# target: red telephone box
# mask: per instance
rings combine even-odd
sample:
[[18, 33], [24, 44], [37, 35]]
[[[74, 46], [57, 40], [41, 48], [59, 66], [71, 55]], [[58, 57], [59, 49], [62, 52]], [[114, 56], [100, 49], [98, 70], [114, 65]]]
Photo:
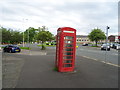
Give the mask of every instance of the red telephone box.
[[65, 72], [74, 71], [75, 62], [75, 58], [76, 44], [76, 30], [72, 28], [68, 27], [64, 27], [62, 28], [58, 28], [57, 33], [56, 39], [57, 43], [56, 48], [56, 60], [55, 65], [56, 63], [56, 68], [57, 68], [59, 72]]

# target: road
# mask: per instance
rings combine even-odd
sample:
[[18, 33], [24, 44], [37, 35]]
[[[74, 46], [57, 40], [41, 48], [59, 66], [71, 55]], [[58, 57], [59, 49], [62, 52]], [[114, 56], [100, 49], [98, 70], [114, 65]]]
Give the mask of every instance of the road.
[[1, 90], [2, 86], [2, 51], [0, 51], [0, 90]]
[[91, 59], [85, 58], [81, 56], [77, 55], [76, 58], [75, 72], [63, 73], [57, 72], [53, 70], [54, 68], [55, 56], [55, 47], [53, 47], [54, 49], [48, 49], [44, 51], [43, 51], [38, 48], [32, 48], [32, 50], [31, 51], [27, 50], [22, 50], [22, 52], [20, 53], [3, 53], [3, 64], [4, 68], [3, 75], [3, 87], [6, 88], [117, 88], [118, 86], [118, 71], [117, 67], [116, 67], [99, 62], [97, 62]]
[[[81, 56], [95, 60], [100, 61], [101, 61], [112, 64], [116, 66], [118, 65], [118, 50], [114, 49], [111, 48], [111, 50], [106, 52], [105, 50], [100, 51], [102, 50], [99, 48], [88, 46], [83, 46], [80, 44], [77, 45], [79, 46], [76, 50], [76, 55]], [[30, 44], [29, 46], [32, 48], [33, 47], [37, 48], [38, 47], [37, 44]], [[57, 47], [49, 47], [48, 48], [54, 49]], [[27, 46], [29, 45], [24, 45]]]
[[[76, 55], [81, 56], [95, 60], [100, 61], [101, 61], [115, 65], [115, 66], [118, 65], [118, 50], [114, 49], [111, 48], [111, 50], [106, 52], [105, 50], [100, 51], [102, 50], [99, 48], [88, 46], [83, 46], [80, 44], [77, 45], [79, 46], [76, 51]], [[28, 44], [30, 45], [26, 44], [25, 43], [26, 48], [28, 46], [31, 48], [35, 48], [33, 47], [37, 48], [41, 48], [42, 47], [38, 47], [37, 44]], [[57, 47], [49, 47], [48, 48], [54, 49]], [[21, 44], [20, 46], [22, 46]]]
[[[99, 48], [87, 46], [83, 46], [79, 44], [77, 45], [79, 46], [76, 50], [76, 55], [86, 57], [84, 58], [89, 58], [97, 61], [101, 61], [112, 64], [116, 66], [118, 65], [118, 50], [114, 49], [111, 48], [111, 50], [106, 52], [107, 51], [102, 50], [102, 52], [100, 48]], [[37, 44], [31, 44], [30, 47], [39, 47], [35, 45]], [[54, 49], [57, 47], [49, 47], [48, 48]]]
[[82, 56], [88, 58], [92, 58], [90, 59], [101, 61], [108, 62], [113, 64], [118, 65], [118, 51], [114, 49], [110, 49], [112, 50], [105, 52], [107, 51], [102, 50], [102, 52], [100, 48], [93, 47], [87, 46], [78, 45], [80, 46], [77, 48], [77, 50], [76, 54], [80, 56]]

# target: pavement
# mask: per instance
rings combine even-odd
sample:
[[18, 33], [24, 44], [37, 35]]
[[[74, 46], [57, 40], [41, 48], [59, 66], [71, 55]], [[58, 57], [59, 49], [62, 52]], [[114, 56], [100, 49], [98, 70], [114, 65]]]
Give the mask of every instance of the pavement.
[[[44, 51], [40, 50], [40, 48], [35, 48], [29, 51], [24, 50], [20, 53], [6, 54], [6, 60], [10, 62], [11, 60], [12, 62], [10, 65], [11, 65], [19, 68], [14, 69], [14, 72], [12, 67], [13, 74], [16, 73], [16, 78], [14, 78], [14, 80], [13, 84], [8, 83], [7, 81], [8, 79], [2, 80], [7, 83], [6, 84], [5, 83], [4, 88], [12, 88], [10, 87], [17, 88], [118, 88], [118, 67], [117, 67], [103, 63], [87, 58], [78, 55], [76, 56], [75, 65], [75, 71], [73, 72], [60, 72], [54, 71], [55, 61], [55, 49], [48, 49]], [[14, 65], [13, 63], [12, 65], [13, 61], [15, 62]], [[11, 79], [9, 77], [9, 80], [13, 80]], [[12, 78], [12, 74], [11, 72], [11, 76]], [[39, 51], [39, 55], [38, 53]], [[9, 71], [11, 71], [10, 69]], [[26, 52], [28, 53], [25, 53]], [[19, 70], [16, 70], [17, 69]], [[6, 74], [7, 76], [7, 73]], [[10, 86], [11, 85], [13, 86]]]
[[[118, 86], [118, 68], [113, 66], [98, 62], [91, 59], [85, 58], [81, 56], [76, 56], [76, 60], [75, 71], [73, 72], [69, 72], [63, 73], [55, 71], [54, 72], [55, 58], [55, 50], [53, 49], [49, 49], [47, 50], [46, 51], [46, 55], [37, 55], [31, 54], [28, 58], [27, 56], [23, 67], [24, 68], [22, 68], [20, 76], [15, 88], [117, 88]], [[33, 52], [31, 51], [31, 53], [35, 53]]]
[[20, 75], [21, 69], [23, 67], [24, 63], [24, 59], [22, 58], [17, 57], [10, 55], [13, 53], [4, 53], [2, 59], [3, 57], [2, 62], [2, 88], [14, 88], [16, 86], [18, 79]]

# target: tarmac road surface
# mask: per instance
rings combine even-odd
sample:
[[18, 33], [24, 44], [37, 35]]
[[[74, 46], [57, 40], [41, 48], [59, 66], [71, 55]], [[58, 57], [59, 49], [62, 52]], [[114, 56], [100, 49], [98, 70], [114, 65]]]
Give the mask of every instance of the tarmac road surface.
[[[17, 73], [16, 76], [17, 78], [10, 79], [11, 77], [7, 77], [9, 79], [5, 79], [10, 82], [12, 82], [13, 79], [15, 80], [15, 84], [11, 85], [11, 86], [7, 85], [10, 83], [4, 82], [5, 83], [3, 84], [7, 86], [3, 86], [4, 87], [8, 86], [10, 87], [13, 86], [15, 88], [118, 88], [118, 67], [111, 65], [103, 63], [93, 60], [89, 58], [86, 58], [82, 56], [77, 55], [76, 57], [75, 66], [75, 70], [76, 71], [72, 72], [63, 73], [52, 70], [54, 69], [55, 61], [55, 49], [48, 49], [44, 51], [38, 50], [39, 49], [34, 49], [30, 51], [32, 53], [25, 54], [26, 51], [23, 50], [21, 53], [3, 53], [3, 58], [4, 64], [5, 64], [10, 68], [7, 68], [8, 73], [7, 71], [5, 74], [6, 76], [11, 73], [11, 76], [12, 76], [12, 70], [14, 69], [16, 71], [14, 72], [13, 73]], [[12, 61], [13, 60], [14, 62], [14, 64], [10, 64], [10, 60]], [[15, 69], [10, 67], [16, 67], [17, 64], [18, 66], [19, 67]], [[34, 53], [38, 53], [38, 51], [41, 52], [41, 53], [37, 54]], [[41, 54], [43, 52], [47, 54]]]

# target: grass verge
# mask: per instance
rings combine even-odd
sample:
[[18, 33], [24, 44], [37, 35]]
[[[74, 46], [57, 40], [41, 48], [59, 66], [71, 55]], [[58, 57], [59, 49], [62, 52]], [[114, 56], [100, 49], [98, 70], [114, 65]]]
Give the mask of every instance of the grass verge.
[[20, 47], [20, 49], [30, 50], [32, 48], [26, 47]]
[[[47, 47], [55, 47], [57, 45], [44, 45]], [[43, 45], [36, 45], [40, 47]]]
[[101, 47], [99, 46], [90, 46], [93, 47]]

